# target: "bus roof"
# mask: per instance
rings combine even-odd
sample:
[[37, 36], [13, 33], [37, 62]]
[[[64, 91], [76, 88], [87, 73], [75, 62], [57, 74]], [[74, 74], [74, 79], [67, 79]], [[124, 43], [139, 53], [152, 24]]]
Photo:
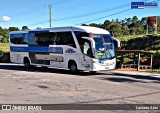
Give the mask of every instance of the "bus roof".
[[87, 26], [72, 26], [68, 27], [57, 27], [49, 28], [37, 29], [33, 30], [21, 31], [14, 31], [9, 34], [22, 33], [26, 33], [31, 32], [42, 31], [57, 32], [65, 31], [69, 31], [73, 30], [74, 31], [78, 31], [90, 33], [97, 34], [110, 34], [108, 31], [100, 28]]
[[98, 34], [110, 34], [108, 31], [100, 28], [87, 26], [74, 26], [76, 27], [72, 27], [73, 31], [81, 31], [89, 33]]

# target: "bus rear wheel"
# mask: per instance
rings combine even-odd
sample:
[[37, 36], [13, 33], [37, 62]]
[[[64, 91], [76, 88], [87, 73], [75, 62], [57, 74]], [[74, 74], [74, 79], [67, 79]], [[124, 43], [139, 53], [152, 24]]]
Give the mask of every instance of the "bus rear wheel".
[[24, 60], [24, 64], [26, 68], [30, 68], [31, 64], [30, 66], [30, 62], [28, 58], [25, 58]]

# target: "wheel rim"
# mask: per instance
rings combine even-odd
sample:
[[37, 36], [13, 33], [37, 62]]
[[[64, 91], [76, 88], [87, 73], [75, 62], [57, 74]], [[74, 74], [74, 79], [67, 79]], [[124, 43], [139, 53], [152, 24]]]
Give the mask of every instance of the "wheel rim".
[[29, 67], [30, 65], [29, 61], [26, 61], [25, 64], [26, 67]]
[[72, 64], [70, 69], [71, 69], [72, 72], [75, 72], [77, 70], [76, 65]]
[[26, 66], [27, 67], [29, 67], [29, 63], [27, 61]]

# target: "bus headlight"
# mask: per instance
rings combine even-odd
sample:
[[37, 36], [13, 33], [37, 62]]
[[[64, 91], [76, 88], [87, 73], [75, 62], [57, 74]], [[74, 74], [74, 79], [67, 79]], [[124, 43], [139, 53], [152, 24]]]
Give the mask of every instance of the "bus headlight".
[[107, 63], [103, 65], [108, 66], [115, 64], [114, 63], [116, 62], [110, 62], [112, 63]]

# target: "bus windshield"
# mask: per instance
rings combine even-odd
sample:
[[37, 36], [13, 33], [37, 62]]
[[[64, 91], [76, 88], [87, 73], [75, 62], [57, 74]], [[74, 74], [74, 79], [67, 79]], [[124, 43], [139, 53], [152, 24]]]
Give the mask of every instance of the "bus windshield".
[[95, 34], [94, 33], [93, 38], [95, 42], [95, 52], [94, 54], [95, 58], [100, 59], [110, 59], [115, 57], [115, 53], [113, 41], [110, 35], [108, 34]]
[[[88, 55], [89, 56], [93, 58], [100, 59], [111, 59], [115, 57], [115, 53], [113, 41], [110, 34], [93, 34], [93, 37], [92, 37], [95, 42], [95, 48], [93, 48], [92, 47], [92, 52], [90, 51], [92, 54], [93, 55]], [[91, 48], [91, 43], [81, 37], [90, 37], [90, 34], [88, 33], [76, 31], [74, 32], [76, 36], [80, 46], [82, 53], [86, 54], [87, 56], [87, 51], [87, 50], [91, 50], [91, 49], [88, 48]]]

